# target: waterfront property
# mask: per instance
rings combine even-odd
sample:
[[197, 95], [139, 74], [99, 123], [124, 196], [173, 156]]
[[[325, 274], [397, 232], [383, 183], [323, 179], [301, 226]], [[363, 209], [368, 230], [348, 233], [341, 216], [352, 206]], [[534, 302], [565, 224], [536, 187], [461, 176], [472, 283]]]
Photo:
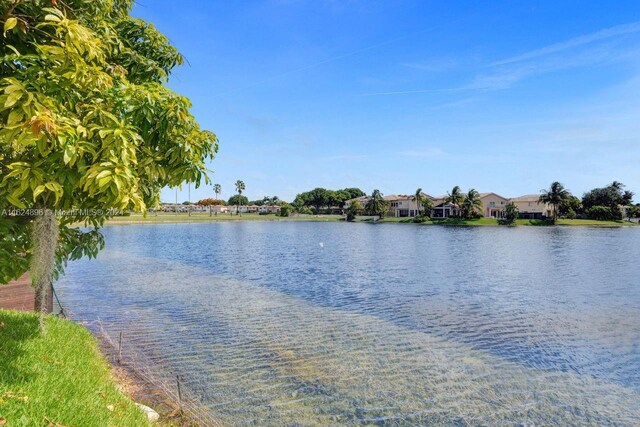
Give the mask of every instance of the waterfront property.
[[514, 204], [518, 208], [519, 214], [519, 218], [524, 219], [543, 219], [547, 217], [551, 217], [552, 213], [551, 207], [548, 204], [540, 203], [539, 199], [540, 195], [536, 194], [530, 194], [510, 199], [510, 202]]
[[482, 213], [483, 217], [487, 218], [491, 218], [500, 219], [504, 217], [506, 205], [509, 203], [509, 199], [508, 199], [490, 191], [489, 193], [480, 193], [479, 198], [482, 203], [483, 209]]
[[[552, 215], [550, 205], [539, 202], [539, 195], [529, 195], [513, 198], [507, 198], [493, 192], [478, 193], [483, 208], [478, 212], [485, 218], [502, 219], [505, 215], [505, 208], [510, 202], [514, 203], [519, 210], [519, 218], [524, 219], [543, 219]], [[389, 195], [383, 197], [389, 203], [387, 217], [412, 217], [418, 215], [418, 207], [414, 196], [400, 195]], [[446, 194], [435, 198], [423, 192], [423, 197], [429, 199], [433, 205], [430, 217], [440, 219], [461, 216], [461, 206], [448, 202]], [[344, 202], [344, 210], [348, 209], [351, 203], [357, 200], [363, 208], [369, 200], [368, 195]]]
[[460, 212], [460, 207], [456, 204], [451, 203], [447, 201], [447, 196], [440, 196], [432, 199], [434, 207], [433, 206], [431, 217], [440, 219], [443, 218], [455, 217], [459, 216]]

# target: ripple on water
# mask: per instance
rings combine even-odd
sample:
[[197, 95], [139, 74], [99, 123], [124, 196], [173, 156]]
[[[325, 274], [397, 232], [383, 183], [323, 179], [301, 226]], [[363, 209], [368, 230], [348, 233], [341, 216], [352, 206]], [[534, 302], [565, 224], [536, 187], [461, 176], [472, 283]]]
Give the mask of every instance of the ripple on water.
[[[134, 261], [126, 255], [111, 252], [97, 263], [119, 264], [128, 272], [128, 292], [134, 293], [133, 304], [123, 295], [118, 308], [105, 299], [102, 306], [93, 306], [91, 312], [106, 314], [109, 320], [104, 326], [113, 332], [124, 330], [131, 341], [151, 355], [151, 359], [182, 374], [189, 387], [203, 397], [203, 401], [217, 417], [235, 425], [253, 425], [258, 419], [260, 425], [326, 425], [334, 423], [359, 424], [448, 424], [456, 420], [462, 424], [554, 423], [559, 424], [585, 423], [634, 425], [640, 422], [640, 399], [637, 392], [621, 386], [568, 372], [531, 369], [462, 344], [366, 315], [313, 305], [301, 299], [248, 283], [213, 275], [198, 268], [137, 257]], [[72, 308], [83, 303], [65, 292], [65, 299]], [[185, 290], [176, 293], [175, 283], [184, 282]]]

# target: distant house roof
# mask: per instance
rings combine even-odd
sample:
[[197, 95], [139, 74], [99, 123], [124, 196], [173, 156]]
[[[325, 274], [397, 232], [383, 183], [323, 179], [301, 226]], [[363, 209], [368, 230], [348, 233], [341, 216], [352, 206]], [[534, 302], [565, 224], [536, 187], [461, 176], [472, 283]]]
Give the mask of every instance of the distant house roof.
[[492, 192], [486, 192], [484, 193], [479, 193], [479, 198], [481, 199], [486, 197], [492, 195], [496, 196], [505, 200], [509, 200], [509, 199], [502, 196], [496, 193]]
[[528, 195], [524, 195], [519, 197], [511, 198], [510, 200], [514, 202], [539, 202], [540, 195], [538, 194], [530, 194]]

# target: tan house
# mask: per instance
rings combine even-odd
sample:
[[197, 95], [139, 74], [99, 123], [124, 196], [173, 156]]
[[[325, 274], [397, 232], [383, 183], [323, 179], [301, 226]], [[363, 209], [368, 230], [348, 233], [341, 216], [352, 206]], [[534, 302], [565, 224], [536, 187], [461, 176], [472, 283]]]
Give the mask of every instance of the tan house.
[[[418, 215], [421, 208], [413, 196], [401, 195], [393, 195], [384, 197], [389, 203], [389, 208], [388, 215], [394, 217], [414, 217]], [[433, 201], [433, 197], [425, 193], [421, 193], [423, 198], [429, 199]]]
[[479, 198], [482, 203], [483, 208], [482, 213], [483, 217], [488, 218], [494, 218], [498, 219], [504, 217], [506, 204], [509, 204], [509, 199], [492, 192], [488, 193], [480, 193]]
[[279, 213], [281, 209], [281, 207], [276, 205], [264, 205], [259, 207], [258, 212], [261, 213]]
[[540, 194], [530, 194], [510, 199], [510, 201], [518, 208], [519, 214], [519, 218], [528, 219], [542, 219], [552, 216], [552, 209], [548, 204], [540, 203], [539, 200]]
[[[414, 199], [414, 196], [402, 195], [388, 195], [382, 197], [389, 203], [388, 210], [386, 215], [390, 217], [413, 217], [418, 215], [418, 207], [417, 203]], [[344, 205], [344, 209], [347, 210], [354, 201], [358, 201], [363, 209], [371, 197], [363, 196], [346, 201]], [[422, 193], [423, 197], [433, 200], [433, 197], [425, 193]]]

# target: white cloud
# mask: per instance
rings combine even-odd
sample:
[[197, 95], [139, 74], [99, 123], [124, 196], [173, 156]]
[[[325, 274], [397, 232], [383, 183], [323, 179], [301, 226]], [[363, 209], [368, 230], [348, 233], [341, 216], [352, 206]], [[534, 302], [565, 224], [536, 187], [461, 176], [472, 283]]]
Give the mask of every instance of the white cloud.
[[529, 60], [568, 50], [595, 42], [623, 35], [640, 32], [640, 22], [625, 24], [612, 27], [570, 39], [563, 42], [556, 43], [515, 56], [491, 63], [489, 66], [496, 66], [510, 64]]

